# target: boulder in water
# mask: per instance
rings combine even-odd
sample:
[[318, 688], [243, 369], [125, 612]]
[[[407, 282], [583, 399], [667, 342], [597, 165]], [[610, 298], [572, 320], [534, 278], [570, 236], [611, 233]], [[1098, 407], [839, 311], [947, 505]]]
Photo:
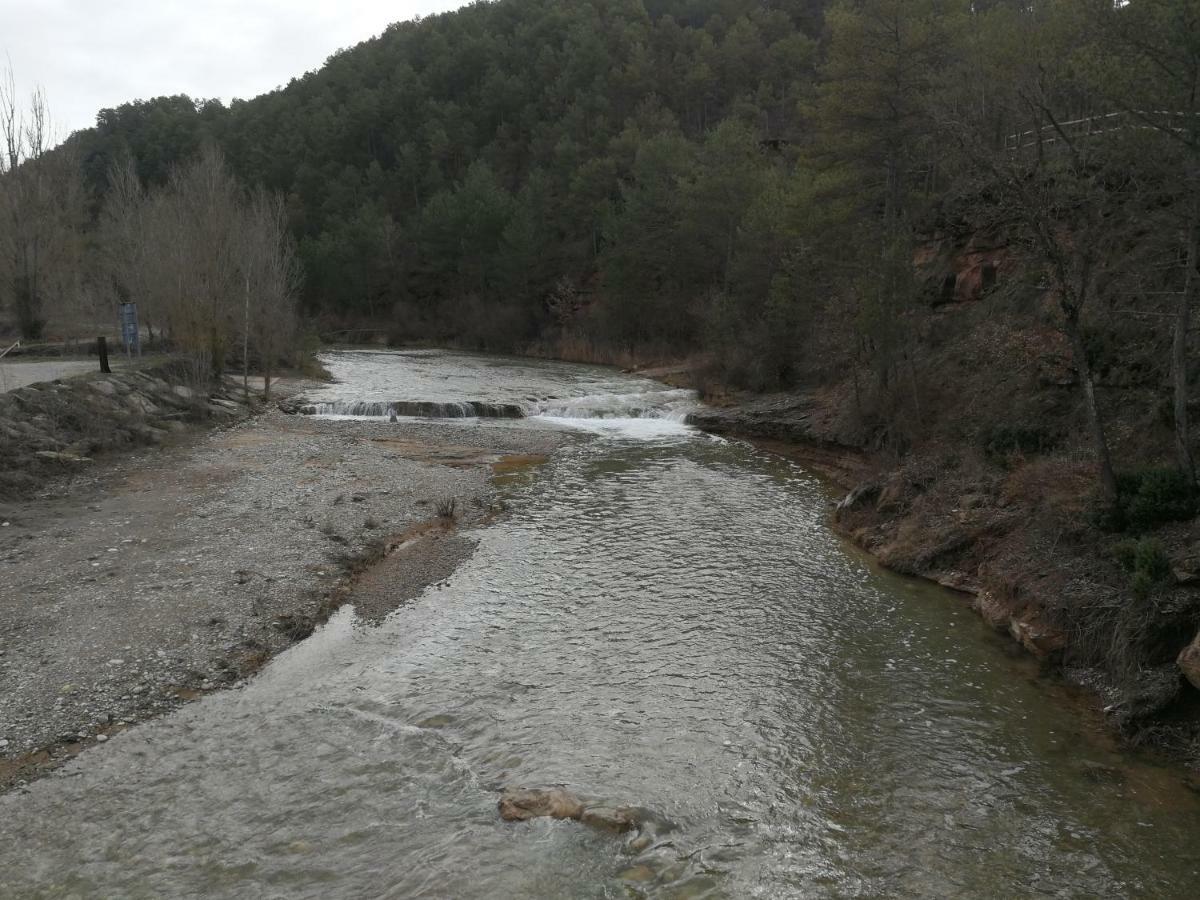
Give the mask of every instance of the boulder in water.
[[585, 808], [579, 820], [584, 824], [595, 829], [620, 834], [633, 830], [639, 826], [639, 821], [635, 811], [627, 807], [610, 807], [598, 806]]
[[498, 802], [499, 814], [504, 821], [525, 821], [533, 818], [546, 817], [561, 819], [580, 819], [584, 811], [584, 804], [579, 798], [560, 788], [551, 789], [510, 789], [505, 791]]
[[561, 788], [539, 789], [513, 789], [505, 790], [497, 804], [501, 818], [506, 821], [523, 821], [543, 817], [575, 820], [598, 830], [621, 834], [640, 828], [642, 818], [636, 809], [628, 807], [614, 807], [602, 805], [589, 805], [577, 796]]

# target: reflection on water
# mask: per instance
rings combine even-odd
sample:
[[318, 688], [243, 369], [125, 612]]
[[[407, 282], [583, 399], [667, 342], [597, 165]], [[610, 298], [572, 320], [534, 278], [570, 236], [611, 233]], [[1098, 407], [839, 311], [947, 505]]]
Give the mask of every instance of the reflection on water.
[[[511, 483], [512, 517], [478, 532], [479, 551], [453, 578], [370, 630], [344, 613], [241, 690], [213, 697], [92, 751], [71, 772], [0, 800], [0, 883], [13, 896], [44, 896], [395, 897], [1191, 897], [1200, 866], [1200, 809], [1172, 774], [1118, 755], [1094, 736], [1066, 696], [1034, 679], [995, 645], [961, 601], [932, 588], [876, 572], [845, 550], [823, 525], [827, 497], [819, 484], [791, 465], [738, 444], [678, 431], [668, 439], [615, 429], [595, 440], [572, 444], [530, 478]], [[652, 845], [640, 849], [572, 822], [500, 823], [494, 807], [501, 786], [550, 784], [611, 803], [644, 806], [660, 820]]]

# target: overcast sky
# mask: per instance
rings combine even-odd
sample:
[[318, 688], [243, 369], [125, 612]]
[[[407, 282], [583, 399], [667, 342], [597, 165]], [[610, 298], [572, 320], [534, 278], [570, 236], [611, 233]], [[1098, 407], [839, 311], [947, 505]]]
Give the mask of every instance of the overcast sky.
[[135, 99], [183, 93], [196, 98], [248, 98], [285, 84], [292, 77], [320, 67], [330, 54], [380, 33], [389, 23], [460, 7], [465, 0], [31, 0], [0, 0], [0, 70], [9, 56], [19, 89], [27, 92], [39, 83], [45, 90], [59, 136], [93, 124], [97, 110]]

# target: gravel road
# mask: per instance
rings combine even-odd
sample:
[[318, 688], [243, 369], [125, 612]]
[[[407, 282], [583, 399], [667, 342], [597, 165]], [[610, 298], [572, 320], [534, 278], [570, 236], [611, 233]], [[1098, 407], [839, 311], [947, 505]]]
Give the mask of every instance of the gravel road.
[[[249, 675], [274, 654], [304, 636], [339, 603], [353, 577], [365, 580], [363, 616], [376, 619], [450, 572], [474, 547], [460, 528], [494, 516], [492, 475], [526, 459], [512, 454], [547, 454], [572, 436], [517, 423], [331, 422], [270, 412], [225, 430], [193, 434], [176, 445], [98, 461], [36, 501], [0, 505], [0, 791], [39, 775], [108, 735]], [[437, 505], [450, 497], [456, 500], [456, 522], [437, 516]], [[366, 561], [382, 563], [388, 577], [374, 576]]]
[[[0, 359], [0, 393], [28, 385], [98, 371], [98, 360], [49, 360], [27, 361]], [[117, 371], [124, 367], [122, 362], [114, 358], [112, 362], [113, 371]]]

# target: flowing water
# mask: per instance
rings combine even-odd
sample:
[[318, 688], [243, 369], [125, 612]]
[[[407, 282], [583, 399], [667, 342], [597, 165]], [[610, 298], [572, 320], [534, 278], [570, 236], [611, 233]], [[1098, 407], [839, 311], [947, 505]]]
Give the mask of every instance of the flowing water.
[[[638, 419], [680, 422], [695, 405], [694, 391], [669, 389], [660, 383], [591, 366], [427, 351], [396, 353], [353, 351], [330, 354], [328, 360], [338, 382], [314, 394], [302, 412], [329, 417], [385, 418], [391, 415], [442, 418], [539, 418], [600, 421]], [[397, 376], [397, 367], [402, 366], [403, 376]]]
[[[358, 626], [346, 610], [240, 690], [216, 695], [89, 752], [70, 774], [0, 800], [0, 894], [16, 896], [297, 898], [822, 897], [1193, 897], [1200, 874], [1200, 806], [1174, 773], [1112, 750], [1074, 699], [1037, 676], [951, 594], [875, 571], [824, 526], [829, 492], [806, 472], [743, 444], [697, 434], [676, 420], [684, 398], [650, 383], [581, 367], [497, 362], [443, 354], [332, 357], [340, 402], [355, 402], [353, 369], [389, 398], [450, 402], [448, 384], [465, 400], [563, 404], [556, 424], [541, 404], [523, 427], [580, 426], [596, 433], [563, 449], [537, 474], [506, 487], [514, 510], [506, 520], [475, 532], [479, 550], [454, 576], [372, 629]], [[649, 847], [562, 820], [506, 825], [496, 814], [497, 792], [506, 785], [557, 785], [608, 803], [645, 809]], [[581, 396], [589, 416], [570, 420], [562, 413]], [[420, 376], [431, 380], [427, 397], [412, 392]], [[603, 418], [605, 390], [615, 412], [639, 412]]]

